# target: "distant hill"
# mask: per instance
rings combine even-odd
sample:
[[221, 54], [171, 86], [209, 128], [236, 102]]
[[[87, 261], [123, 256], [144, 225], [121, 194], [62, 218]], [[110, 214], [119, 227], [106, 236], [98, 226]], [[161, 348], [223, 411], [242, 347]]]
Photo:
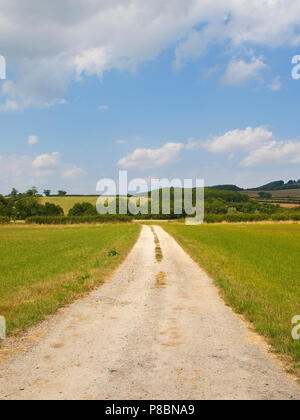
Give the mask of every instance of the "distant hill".
[[300, 180], [296, 181], [292, 180], [287, 183], [283, 182], [285, 181], [279, 180], [281, 181], [275, 181], [267, 184], [260, 187], [250, 189], [253, 191], [275, 191], [282, 190], [295, 189], [299, 189], [300, 187]]
[[230, 191], [238, 192], [245, 191], [278, 191], [283, 190], [300, 189], [300, 178], [298, 181], [292, 180], [286, 183], [282, 180], [278, 181], [274, 181], [259, 187], [247, 189], [245, 190], [235, 185], [218, 185], [210, 187], [209, 188], [217, 190]]
[[226, 191], [232, 191], [236, 192], [243, 191], [243, 189], [235, 185], [215, 185], [217, 186], [208, 187], [211, 189]]
[[300, 179], [298, 180], [291, 180], [286, 183], [282, 180], [278, 181], [274, 181], [259, 187], [246, 189], [241, 188], [235, 185], [230, 185], [232, 184], [226, 185], [218, 185], [210, 187], [209, 186], [210, 189], [228, 191], [240, 192], [243, 191], [276, 191], [285, 190], [300, 189]]

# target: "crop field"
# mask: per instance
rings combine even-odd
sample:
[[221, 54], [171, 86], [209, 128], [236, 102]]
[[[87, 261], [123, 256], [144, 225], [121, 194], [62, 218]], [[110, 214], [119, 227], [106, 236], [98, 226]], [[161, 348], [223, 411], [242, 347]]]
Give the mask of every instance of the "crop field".
[[[265, 191], [271, 194], [272, 194], [273, 199], [287, 199], [291, 200], [295, 199], [296, 200], [300, 200], [300, 189], [287, 189], [283, 190]], [[246, 192], [241, 192], [248, 195], [250, 196], [248, 197], [254, 198], [258, 198], [261, 191], [255, 191], [257, 190], [250, 191], [250, 190]]]
[[277, 202], [279, 203], [271, 203], [276, 205], [277, 204], [281, 207], [283, 208], [292, 209], [300, 207], [300, 204], [293, 204], [283, 203]]
[[8, 334], [17, 333], [22, 331], [44, 319], [45, 315], [53, 313], [60, 307], [71, 302], [78, 297], [100, 285], [125, 258], [136, 240], [140, 230], [140, 226], [135, 224], [109, 224], [101, 226], [62, 226], [48, 227], [10, 226], [0, 227], [0, 314], [6, 318]]
[[239, 313], [245, 315], [248, 320], [252, 322], [258, 332], [267, 338], [277, 353], [289, 358], [291, 369], [300, 379], [300, 341], [293, 340], [291, 335], [292, 327], [292, 318], [296, 315], [300, 315], [300, 224], [265, 224], [249, 225], [245, 224], [229, 225], [204, 225], [197, 227], [190, 227], [177, 223], [162, 225], [185, 249], [214, 279], [216, 283], [221, 289], [227, 303]]
[[47, 202], [55, 204], [60, 206], [63, 208], [65, 215], [68, 215], [69, 210], [77, 203], [89, 203], [93, 205], [96, 205], [98, 197], [94, 196], [82, 196], [74, 197], [70, 196], [62, 197], [53, 197], [49, 196], [51, 197], [42, 197], [41, 199], [41, 203], [44, 204]]

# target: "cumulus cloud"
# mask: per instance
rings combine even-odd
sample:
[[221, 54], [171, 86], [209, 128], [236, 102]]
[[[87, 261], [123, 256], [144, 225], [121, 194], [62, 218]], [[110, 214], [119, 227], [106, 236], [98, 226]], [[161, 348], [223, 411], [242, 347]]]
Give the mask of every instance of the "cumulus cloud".
[[10, 191], [12, 187], [16, 187], [20, 189], [25, 189], [25, 188], [35, 184], [36, 179], [35, 172], [32, 167], [32, 159], [30, 156], [12, 155], [0, 155], [0, 183], [1, 191]]
[[20, 107], [19, 106], [18, 102], [14, 100], [9, 99], [5, 99], [4, 103], [0, 103], [0, 111], [5, 112], [14, 111], [18, 111]]
[[55, 105], [63, 105], [67, 103], [66, 99], [62, 96], [66, 93], [68, 82], [72, 73], [69, 66], [63, 60], [58, 57], [56, 58], [42, 59], [38, 58], [34, 59], [22, 59], [19, 65], [23, 69], [16, 82], [8, 80], [3, 84], [1, 89], [2, 103], [0, 103], [0, 110], [5, 111], [17, 111], [33, 107], [42, 108], [49, 108]]
[[[223, 135], [204, 142], [198, 142], [198, 144], [202, 144], [204, 148], [213, 153], [229, 153], [229, 159], [233, 158], [233, 153], [236, 152], [247, 154], [241, 161], [241, 165], [247, 167], [256, 166], [270, 163], [278, 165], [293, 164], [300, 164], [300, 140], [277, 141], [272, 131], [270, 131], [264, 127], [258, 127], [256, 128], [248, 127], [244, 130], [237, 129], [235, 130], [229, 131]], [[195, 150], [192, 146], [190, 150]], [[187, 143], [186, 149], [189, 148]]]
[[38, 169], [53, 167], [57, 166], [59, 163], [60, 155], [58, 152], [54, 152], [51, 154], [44, 154], [39, 156], [35, 158], [32, 164], [33, 168]]
[[289, 163], [294, 164], [300, 164], [300, 141], [294, 141], [280, 142], [272, 141], [253, 151], [242, 161], [242, 166], [256, 166], [256, 165], [269, 163], [276, 164], [278, 163], [283, 164]]
[[217, 33], [215, 25], [211, 24], [205, 27], [201, 32], [194, 30], [190, 33], [187, 39], [180, 42], [176, 48], [175, 55], [175, 59], [173, 64], [175, 69], [181, 69], [188, 61], [192, 60], [196, 60], [205, 54], [210, 44], [217, 40]]
[[[300, 12], [300, 4], [298, 0], [289, 0], [287, 8], [286, 2], [274, 0], [217, 0], [213, 2], [209, 0], [153, 0], [149, 1], [133, 0], [55, 0], [49, 2], [42, 2], [35, 0], [10, 0], [1, 4], [0, 23], [1, 54], [6, 57], [9, 67], [16, 65], [19, 76], [1, 92], [0, 110], [5, 111], [14, 111], [31, 107], [46, 107], [65, 103], [66, 90], [70, 82], [86, 75], [95, 75], [102, 77], [105, 72], [114, 69], [134, 71], [140, 63], [154, 59], [167, 47], [175, 45], [175, 67], [180, 68], [190, 60], [198, 59], [214, 44], [229, 46], [231, 51], [239, 51], [243, 45], [277, 47], [287, 45], [298, 46], [300, 42], [299, 30]], [[252, 76], [258, 77], [264, 63], [258, 59], [251, 63], [237, 62], [245, 76], [237, 79], [241, 82]], [[234, 70], [231, 64], [227, 78], [228, 82], [230, 74]]]
[[30, 135], [27, 142], [28, 145], [34, 145], [38, 143], [39, 141], [39, 140], [38, 136], [34, 135]]
[[203, 148], [203, 142], [195, 140], [194, 138], [189, 138], [185, 146], [186, 150], [199, 150], [202, 146]]
[[223, 83], [230, 86], [242, 86], [253, 80], [261, 80], [261, 71], [267, 67], [262, 58], [253, 57], [249, 62], [242, 60], [232, 60], [229, 64], [227, 68], [226, 72], [222, 79]]
[[50, 154], [46, 154], [35, 157], [27, 155], [0, 155], [0, 188], [2, 192], [6, 191], [10, 191], [13, 186], [20, 190], [24, 190], [33, 185], [36, 185], [42, 187], [51, 180], [58, 184], [61, 179], [69, 180], [81, 177], [85, 175], [85, 171], [77, 166], [63, 161], [58, 152]]
[[244, 151], [251, 150], [262, 144], [267, 143], [272, 139], [273, 133], [264, 127], [258, 127], [256, 128], [248, 127], [244, 130], [236, 129], [228, 132], [223, 135], [208, 141], [204, 144], [204, 147], [211, 152], [216, 153], [221, 153], [237, 151]]
[[202, 73], [203, 73], [203, 77], [206, 79], [207, 79], [211, 77], [217, 73], [221, 70], [220, 66], [218, 64], [208, 69], [204, 69]]
[[85, 171], [82, 169], [78, 167], [73, 167], [71, 168], [66, 169], [61, 173], [62, 178], [67, 179], [74, 179], [82, 176], [85, 175]]
[[282, 84], [281, 80], [279, 76], [278, 76], [273, 79], [272, 84], [271, 82], [268, 86], [269, 90], [273, 91], [277, 91], [281, 90]]
[[176, 161], [180, 152], [184, 147], [184, 143], [177, 143], [169, 142], [159, 149], [137, 149], [132, 153], [123, 158], [118, 162], [118, 166], [127, 169], [138, 169], [140, 170], [158, 168], [167, 165]]

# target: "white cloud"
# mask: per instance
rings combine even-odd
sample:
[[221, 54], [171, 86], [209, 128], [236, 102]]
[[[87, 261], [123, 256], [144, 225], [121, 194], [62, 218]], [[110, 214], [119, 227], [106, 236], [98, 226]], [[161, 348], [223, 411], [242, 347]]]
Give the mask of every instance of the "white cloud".
[[[214, 44], [229, 46], [231, 52], [239, 52], [243, 46], [298, 46], [300, 42], [298, 29], [300, 18], [300, 4], [298, 0], [281, 1], [277, 0], [214, 0], [153, 0], [149, 1], [133, 0], [54, 0], [50, 2], [40, 2], [36, 0], [9, 0], [1, 3], [0, 22], [1, 53], [6, 57], [9, 67], [15, 64], [19, 75], [2, 96], [0, 107], [2, 111], [13, 111], [34, 107], [46, 107], [65, 103], [66, 90], [70, 81], [78, 79], [85, 74], [103, 76], [104, 72], [113, 69], [134, 71], [140, 63], [154, 59], [169, 46], [176, 46], [175, 66], [179, 68], [190, 60], [198, 59]], [[252, 70], [257, 77], [262, 68], [262, 62], [252, 63]], [[249, 77], [249, 63], [245, 66], [240, 62], [242, 68]]]
[[0, 103], [0, 111], [6, 112], [13, 111], [18, 111], [19, 109], [19, 103], [16, 101], [10, 99], [6, 99], [4, 103]]
[[[275, 165], [300, 164], [300, 140], [280, 141], [276, 141], [272, 132], [263, 127], [253, 128], [249, 127], [244, 130], [237, 129], [228, 132], [223, 135], [207, 141], [203, 143], [199, 142], [197, 144], [202, 144], [204, 148], [213, 153], [229, 153], [229, 160], [235, 156], [233, 152], [248, 153], [248, 155], [241, 160], [241, 165], [247, 167], [270, 164]], [[195, 146], [190, 148], [190, 150], [195, 150], [197, 142]], [[185, 148], [189, 149], [188, 144]]]
[[256, 165], [269, 163], [276, 164], [288, 164], [286, 163], [295, 164], [300, 164], [300, 141], [294, 141], [280, 142], [272, 141], [253, 151], [242, 161], [242, 166], [256, 166]]
[[279, 76], [278, 76], [273, 79], [272, 83], [269, 84], [268, 87], [271, 91], [277, 91], [281, 90], [282, 84], [281, 80]]
[[203, 143], [200, 141], [195, 140], [194, 138], [189, 138], [185, 146], [186, 149], [189, 150], [199, 150], [202, 146], [203, 148]]
[[101, 78], [102, 78], [104, 71], [110, 69], [110, 62], [108, 53], [106, 48], [100, 47], [98, 48], [92, 48], [85, 50], [74, 58], [74, 63], [77, 74], [80, 76], [84, 73], [88, 75], [96, 75]]
[[3, 101], [0, 105], [0, 110], [5, 111], [17, 111], [33, 107], [42, 108], [48, 108], [57, 105], [63, 105], [67, 103], [66, 99], [63, 96], [72, 72], [69, 64], [65, 63], [62, 58], [57, 57], [50, 59], [23, 59], [20, 64], [22, 71], [16, 83], [8, 79], [2, 86], [0, 97]]
[[27, 142], [28, 145], [34, 145], [38, 143], [39, 141], [39, 140], [38, 136], [34, 135], [30, 135]]
[[126, 140], [118, 139], [120, 140], [116, 140], [115, 143], [118, 145], [123, 145], [127, 143], [127, 141]]
[[5, 156], [0, 156], [0, 182], [1, 192], [10, 191], [12, 187], [16, 187], [19, 189], [24, 189], [30, 186], [35, 185], [36, 178], [32, 166], [32, 158], [28, 156], [13, 155]]
[[118, 162], [118, 166], [119, 166], [125, 169], [138, 169], [140, 170], [157, 168], [173, 163], [177, 159], [180, 152], [184, 147], [184, 143], [175, 143], [169, 142], [159, 149], [137, 149], [132, 153], [123, 158]]
[[60, 157], [58, 153], [54, 153], [47, 155], [43, 155], [36, 157], [37, 158], [27, 155], [0, 155], [0, 190], [2, 193], [10, 191], [12, 187], [15, 187], [21, 191], [23, 191], [34, 185], [40, 186], [40, 190], [51, 183], [59, 186], [62, 179], [65, 180], [70, 180], [81, 177], [85, 174], [85, 171], [77, 166], [63, 161]]
[[206, 80], [207, 79], [211, 77], [217, 73], [221, 70], [220, 66], [218, 64], [216, 65], [215, 66], [208, 69], [204, 69], [203, 72], [203, 76]]
[[221, 153], [237, 151], [245, 151], [254, 149], [258, 146], [269, 142], [273, 137], [273, 133], [269, 131], [264, 127], [258, 127], [256, 128], [248, 127], [244, 130], [236, 129], [228, 132], [221, 136], [208, 141], [204, 145], [204, 147], [211, 152], [216, 153]]
[[175, 59], [173, 64], [175, 69], [180, 69], [190, 60], [197, 60], [206, 53], [208, 48], [209, 44], [216, 40], [215, 36], [216, 34], [214, 25], [207, 25], [201, 32], [194, 30], [190, 33], [187, 39], [179, 43], [176, 48], [175, 55]]
[[78, 167], [71, 167], [73, 168], [66, 169], [61, 173], [62, 178], [67, 179], [73, 179], [81, 177], [81, 176], [85, 175], [85, 171], [82, 169]]
[[251, 61], [247, 62], [243, 60], [232, 60], [229, 64], [227, 68], [226, 72], [222, 79], [223, 83], [230, 86], [242, 86], [253, 80], [261, 80], [261, 71], [267, 67], [262, 58], [260, 56], [259, 58], [253, 57]]
[[105, 105], [102, 105], [98, 107], [98, 110], [101, 112], [105, 112], [109, 110], [109, 106]]
[[51, 154], [44, 154], [39, 156], [35, 158], [32, 164], [33, 168], [37, 169], [41, 169], [45, 168], [54, 167], [58, 165], [59, 163], [60, 155], [58, 152], [54, 152]]

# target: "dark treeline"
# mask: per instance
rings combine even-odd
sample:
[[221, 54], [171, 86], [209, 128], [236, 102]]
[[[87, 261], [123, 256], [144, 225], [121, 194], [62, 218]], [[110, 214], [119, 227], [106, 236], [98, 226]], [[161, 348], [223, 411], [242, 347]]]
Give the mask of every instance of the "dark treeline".
[[14, 220], [24, 220], [29, 217], [36, 216], [60, 216], [64, 215], [64, 211], [61, 207], [51, 203], [41, 204], [40, 199], [41, 195], [39, 195], [38, 190], [34, 187], [24, 193], [20, 193], [14, 188], [9, 196], [5, 197], [0, 194], [0, 217], [8, 218]]

